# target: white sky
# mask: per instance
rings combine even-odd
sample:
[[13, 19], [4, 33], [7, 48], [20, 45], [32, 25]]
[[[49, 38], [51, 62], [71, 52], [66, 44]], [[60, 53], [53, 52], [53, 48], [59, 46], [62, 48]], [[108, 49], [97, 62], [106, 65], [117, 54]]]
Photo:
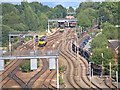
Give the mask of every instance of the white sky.
[[[57, 0], [26, 0], [29, 2], [37, 1], [40, 2], [57, 2], [59, 1]], [[59, 2], [83, 2], [88, 0], [60, 0]], [[21, 2], [23, 0], [1, 0], [0, 2]], [[91, 0], [95, 2], [101, 2], [106, 0]]]

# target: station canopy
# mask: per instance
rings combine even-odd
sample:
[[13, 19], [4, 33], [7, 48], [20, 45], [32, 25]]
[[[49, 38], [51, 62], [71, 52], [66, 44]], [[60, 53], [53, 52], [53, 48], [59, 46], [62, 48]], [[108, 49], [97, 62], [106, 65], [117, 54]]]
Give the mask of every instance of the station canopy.
[[64, 19], [53, 19], [47, 21], [49, 22], [77, 22], [78, 21], [77, 18], [68, 19], [62, 18]]

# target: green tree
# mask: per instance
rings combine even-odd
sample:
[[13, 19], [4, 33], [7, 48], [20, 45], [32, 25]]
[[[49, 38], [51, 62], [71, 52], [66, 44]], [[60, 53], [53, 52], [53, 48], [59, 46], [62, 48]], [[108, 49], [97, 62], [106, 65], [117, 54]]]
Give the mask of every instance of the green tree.
[[[109, 48], [95, 48], [95, 49], [93, 49], [93, 52], [92, 52], [93, 54], [92, 57], [90, 57], [90, 60], [96, 63], [96, 64], [99, 64], [99, 65], [102, 64], [103, 61], [104, 67], [108, 68], [109, 67], [109, 62], [112, 62], [112, 64], [114, 64], [114, 60], [113, 59], [114, 56], [113, 56], [113, 51], [110, 49]], [[103, 57], [102, 56], [101, 53], [103, 53]], [[103, 58], [104, 57], [104, 58]]]
[[38, 30], [41, 31], [45, 31], [47, 29], [48, 19], [47, 15], [45, 13], [41, 13], [39, 16], [40, 24]]
[[20, 23], [21, 21], [20, 16], [14, 13], [15, 12], [11, 12], [7, 14], [6, 13], [3, 17], [3, 21], [2, 19], [4, 25], [6, 25], [10, 26], [14, 24]]
[[26, 31], [27, 30], [26, 25], [22, 23], [17, 23], [19, 24], [13, 24], [12, 28], [17, 31]]
[[39, 19], [37, 15], [36, 15], [28, 4], [27, 2], [25, 5], [24, 3], [24, 17], [25, 23], [28, 27], [28, 30], [33, 31], [34, 31], [38, 30], [39, 24]]
[[58, 6], [55, 6], [52, 13], [53, 13], [53, 18], [64, 18], [66, 16], [66, 12], [67, 13], [65, 8], [61, 5], [56, 5]]
[[8, 36], [9, 32], [13, 32], [14, 30], [8, 26], [7, 25], [3, 25], [1, 26], [0, 26], [2, 29], [2, 43], [3, 45], [1, 46], [7, 46], [8, 45], [9, 37]]
[[2, 15], [3, 15], [13, 12], [16, 14], [20, 13], [19, 12], [16, 8], [15, 5], [7, 3], [2, 3]]
[[104, 23], [106, 21], [111, 23], [115, 25], [116, 24], [118, 24], [118, 15], [119, 7], [118, 9], [119, 4], [116, 2], [103, 2], [102, 1], [101, 6], [99, 10], [99, 16], [104, 16], [103, 21]]
[[108, 43], [106, 36], [102, 34], [100, 34], [94, 38], [91, 43], [91, 47], [92, 49], [99, 48], [106, 48], [108, 44], [107, 41]]
[[103, 31], [102, 32], [107, 38], [108, 39], [118, 39], [118, 29], [113, 25], [109, 23], [105, 23], [102, 25]]
[[88, 27], [92, 25], [92, 24], [89, 18], [86, 14], [81, 12], [81, 13], [78, 14], [77, 19], [79, 20], [78, 24], [83, 27]]
[[70, 7], [68, 8], [68, 12], [74, 12], [75, 11], [74, 8]]

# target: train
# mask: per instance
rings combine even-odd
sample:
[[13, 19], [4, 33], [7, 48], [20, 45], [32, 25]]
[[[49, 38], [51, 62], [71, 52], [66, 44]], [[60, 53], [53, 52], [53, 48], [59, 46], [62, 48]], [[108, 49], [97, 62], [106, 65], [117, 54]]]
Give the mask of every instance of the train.
[[59, 31], [62, 32], [64, 31], [65, 26], [63, 22], [62, 22], [60, 23], [59, 24]]
[[[87, 43], [90, 39], [91, 37], [89, 35], [85, 37], [84, 40], [83, 39], [80, 45], [80, 47], [77, 47], [73, 42], [72, 45], [72, 49], [76, 54], [78, 51], [78, 54], [86, 59], [88, 63], [90, 62], [89, 57], [90, 59], [90, 52], [86, 50], [83, 49]], [[92, 63], [91, 62], [91, 67], [93, 70], [93, 74], [95, 75], [99, 75], [100, 76], [102, 71], [102, 67], [96, 64]]]
[[64, 28], [60, 27], [59, 31], [62, 32], [64, 31]]
[[72, 28], [76, 27], [77, 23], [78, 22], [70, 22], [69, 25], [70, 28]]
[[40, 39], [37, 35], [35, 38], [35, 42], [38, 43], [38, 47], [44, 47], [47, 43], [47, 36], [41, 36]]

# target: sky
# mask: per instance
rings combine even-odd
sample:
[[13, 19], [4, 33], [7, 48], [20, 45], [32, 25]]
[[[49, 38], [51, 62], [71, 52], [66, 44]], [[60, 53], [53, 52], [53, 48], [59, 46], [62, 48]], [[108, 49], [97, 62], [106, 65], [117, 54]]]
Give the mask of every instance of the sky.
[[[70, 6], [74, 8], [77, 8], [81, 2], [89, 1], [87, 0], [28, 0], [26, 1], [31, 2], [35, 1], [40, 2], [44, 5], [48, 5], [49, 7], [53, 7], [59, 4], [60, 4], [65, 7], [66, 7], [66, 8]], [[1, 0], [0, 2], [7, 2], [15, 4], [21, 4], [19, 3], [23, 0]], [[96, 2], [101, 2], [106, 0], [92, 0], [92, 1]], [[91, 1], [91, 0], [88, 0], [90, 1]]]

